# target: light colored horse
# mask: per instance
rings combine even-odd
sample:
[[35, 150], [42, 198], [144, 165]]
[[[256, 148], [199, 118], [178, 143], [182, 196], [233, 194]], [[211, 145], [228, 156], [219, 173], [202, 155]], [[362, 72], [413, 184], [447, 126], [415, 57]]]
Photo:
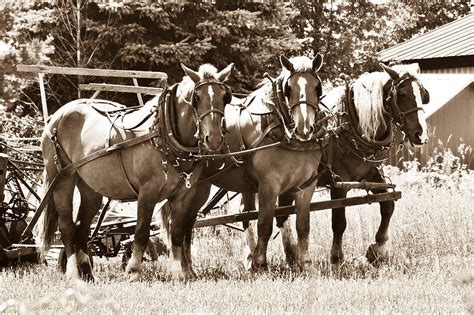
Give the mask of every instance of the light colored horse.
[[[141, 109], [124, 117], [123, 121], [112, 114], [103, 112], [108, 109], [117, 109], [113, 104], [99, 105], [105, 101], [76, 100], [65, 105], [54, 114], [46, 126], [42, 138], [42, 147], [46, 171], [47, 183], [51, 183], [62, 167], [75, 163], [102, 150], [104, 146], [110, 149], [126, 141], [156, 133], [152, 138], [101, 156], [61, 176], [54, 187], [53, 196], [45, 212], [43, 236], [44, 250], [48, 249], [58, 224], [67, 257], [66, 274], [68, 278], [82, 278], [93, 281], [90, 259], [87, 254], [87, 246], [91, 222], [101, 206], [103, 196], [119, 200], [138, 200], [137, 219], [132, 256], [126, 268], [132, 279], [139, 277], [143, 252], [149, 239], [150, 223], [155, 205], [167, 198], [175, 210], [174, 214], [182, 229], [177, 235], [172, 249], [175, 259], [174, 265], [181, 265], [183, 237], [192, 227], [186, 214], [182, 210], [183, 206], [193, 199], [197, 188], [196, 183], [204, 166], [203, 162], [193, 159], [192, 153], [199, 150], [203, 153], [220, 151], [223, 141], [223, 121], [224, 107], [231, 97], [230, 89], [223, 83], [230, 74], [233, 63], [219, 73], [213, 65], [204, 65], [196, 72], [182, 65], [186, 75], [180, 83], [149, 102]], [[81, 200], [76, 221], [73, 220], [73, 194], [75, 186], [79, 189]], [[144, 118], [140, 127], [130, 130], [126, 126]]]

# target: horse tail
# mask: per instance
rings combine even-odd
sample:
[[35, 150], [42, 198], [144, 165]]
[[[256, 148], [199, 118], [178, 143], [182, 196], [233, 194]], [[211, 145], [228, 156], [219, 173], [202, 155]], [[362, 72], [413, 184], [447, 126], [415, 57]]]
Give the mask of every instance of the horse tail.
[[162, 226], [165, 230], [167, 239], [168, 247], [171, 248], [171, 208], [168, 201], [162, 206], [161, 211], [161, 224]]
[[41, 245], [41, 251], [44, 256], [49, 250], [58, 226], [59, 217], [54, 200], [53, 192], [56, 185], [54, 180], [57, 175], [58, 177], [58, 170], [54, 162], [54, 144], [52, 140], [51, 132], [57, 127], [59, 119], [56, 119], [56, 115], [52, 115], [48, 123], [44, 128], [41, 140], [43, 156], [45, 166], [44, 179], [44, 192], [45, 196], [42, 198], [49, 198], [43, 211], [42, 224], [40, 224], [39, 233]]
[[[58, 219], [59, 217], [54, 200], [54, 197], [51, 195], [50, 199], [47, 204], [44, 210], [43, 225], [41, 233], [42, 245], [42, 250], [43, 254], [47, 253], [49, 250], [58, 226]], [[51, 184], [50, 179], [46, 171], [45, 178], [45, 187], [49, 188]]]

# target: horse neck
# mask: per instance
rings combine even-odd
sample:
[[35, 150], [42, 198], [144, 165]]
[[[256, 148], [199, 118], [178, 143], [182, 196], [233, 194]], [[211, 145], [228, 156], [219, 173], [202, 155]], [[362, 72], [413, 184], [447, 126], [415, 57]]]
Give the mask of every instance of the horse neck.
[[176, 123], [176, 131], [178, 134], [178, 136], [183, 145], [190, 146], [195, 146], [197, 143], [195, 136], [197, 130], [196, 125], [194, 110], [191, 104], [192, 100], [192, 89], [184, 88], [182, 86], [178, 86], [176, 93], [175, 100], [175, 115], [174, 119]]

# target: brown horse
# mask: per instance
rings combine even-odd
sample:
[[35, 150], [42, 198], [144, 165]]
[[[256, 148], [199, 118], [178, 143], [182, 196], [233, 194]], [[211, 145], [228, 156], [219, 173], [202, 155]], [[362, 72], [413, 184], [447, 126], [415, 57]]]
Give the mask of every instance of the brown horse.
[[[223, 143], [224, 107], [231, 97], [230, 89], [223, 83], [230, 74], [233, 63], [220, 72], [213, 65], [204, 65], [196, 72], [182, 65], [186, 75], [181, 82], [150, 101], [144, 107], [126, 116], [115, 115], [104, 110], [117, 109], [111, 102], [92, 100], [76, 100], [65, 105], [52, 115], [42, 135], [42, 146], [48, 184], [61, 169], [103, 150], [104, 146], [109, 148], [111, 152], [94, 159], [59, 177], [59, 183], [54, 186], [53, 197], [45, 212], [43, 236], [45, 250], [47, 250], [58, 224], [67, 257], [66, 274], [68, 278], [77, 278], [82, 275], [84, 279], [93, 280], [90, 260], [87, 254], [87, 245], [91, 222], [101, 205], [103, 196], [119, 200], [138, 200], [138, 204], [133, 253], [126, 268], [132, 279], [139, 276], [143, 252], [149, 239], [150, 223], [155, 205], [167, 198], [176, 210], [174, 214], [178, 222], [183, 225], [182, 234], [192, 227], [180, 209], [192, 199], [196, 191], [196, 184], [204, 163], [193, 159], [193, 154], [219, 151]], [[76, 221], [73, 220], [73, 194], [75, 186], [79, 190], [81, 198]], [[157, 133], [154, 137], [130, 146], [123, 145], [125, 141], [146, 135]], [[174, 244], [173, 252], [179, 259], [182, 246], [183, 235], [176, 235], [182, 239]], [[121, 145], [123, 149], [111, 150]], [[136, 127], [136, 122], [141, 120], [140, 126]], [[137, 128], [129, 129], [130, 124]]]
[[[254, 151], [242, 157], [242, 160], [227, 158], [223, 161], [211, 161], [203, 172], [201, 182], [198, 186], [199, 192], [194, 200], [185, 205], [190, 208], [190, 220], [194, 221], [198, 211], [208, 197], [211, 184], [233, 191], [245, 193], [258, 193], [259, 208], [258, 225], [258, 240], [251, 264], [254, 270], [266, 269], [267, 265], [267, 245], [272, 232], [272, 223], [277, 197], [286, 192], [292, 192], [296, 201], [297, 212], [298, 252], [298, 264], [303, 268], [308, 268], [311, 264], [308, 252], [309, 216], [309, 205], [316, 182], [314, 176], [317, 172], [321, 154], [320, 143], [317, 137], [321, 135], [316, 124], [319, 113], [318, 107], [321, 90], [321, 82], [317, 74], [322, 64], [322, 56], [318, 54], [314, 59], [303, 57], [288, 58], [281, 56], [280, 60], [283, 68], [280, 74], [273, 82], [269, 79], [263, 82], [259, 88], [242, 101], [233, 99], [232, 105], [227, 105], [225, 115], [228, 133], [225, 140], [232, 152], [274, 143], [285, 138], [285, 144]], [[173, 238], [176, 229], [180, 229], [173, 214], [164, 207], [162, 211], [164, 225], [171, 234], [171, 243], [176, 242]], [[189, 262], [191, 261], [190, 250], [191, 230], [187, 237], [186, 250]]]
[[[341, 87], [333, 89], [320, 102], [333, 110], [334, 114], [333, 126], [341, 128], [338, 137], [331, 137], [330, 142], [323, 155], [319, 170], [326, 173], [319, 180], [319, 186], [330, 186], [331, 199], [345, 198], [349, 190], [331, 187], [334, 181], [362, 181], [385, 182], [380, 166], [387, 157], [394, 139], [393, 126], [398, 126], [407, 135], [410, 142], [415, 145], [421, 145], [427, 142], [427, 130], [422, 105], [429, 102], [429, 94], [416, 77], [416, 70], [408, 66], [395, 66], [391, 68], [381, 64], [384, 72], [365, 73], [349, 87]], [[388, 228], [394, 209], [394, 201], [380, 202], [381, 223], [375, 237], [376, 243], [369, 246], [366, 256], [370, 263], [383, 258], [388, 254], [385, 245], [388, 239]], [[343, 261], [342, 238], [346, 226], [345, 207], [332, 209], [332, 227], [334, 235], [331, 251], [331, 263], [339, 263]], [[277, 217], [277, 226], [281, 229], [283, 245], [287, 261], [292, 263], [297, 252], [296, 245], [287, 217]], [[294, 199], [287, 194], [280, 197], [280, 205], [290, 205]], [[373, 193], [386, 192], [386, 189], [376, 189]], [[253, 196], [243, 196], [251, 201]]]

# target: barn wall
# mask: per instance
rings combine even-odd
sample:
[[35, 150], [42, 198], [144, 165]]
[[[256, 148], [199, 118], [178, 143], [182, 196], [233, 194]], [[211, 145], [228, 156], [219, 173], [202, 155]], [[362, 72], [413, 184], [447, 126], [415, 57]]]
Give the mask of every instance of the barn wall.
[[[430, 117], [427, 121], [429, 127], [430, 135], [428, 143], [421, 148], [413, 149], [408, 143], [403, 150], [392, 150], [390, 161], [391, 165], [403, 166], [403, 161], [410, 161], [416, 158], [420, 161], [422, 165], [428, 160], [435, 148], [439, 146], [439, 139], [456, 154], [458, 151], [458, 146], [462, 143], [469, 145], [474, 148], [474, 84], [470, 84], [467, 88], [453, 98], [449, 102]], [[470, 158], [465, 161], [471, 169], [474, 169], [474, 151]]]
[[445, 69], [447, 68], [439, 69], [430, 69], [422, 70], [421, 73], [441, 74], [474, 74], [474, 67], [457, 67], [455, 68], [451, 68]]

